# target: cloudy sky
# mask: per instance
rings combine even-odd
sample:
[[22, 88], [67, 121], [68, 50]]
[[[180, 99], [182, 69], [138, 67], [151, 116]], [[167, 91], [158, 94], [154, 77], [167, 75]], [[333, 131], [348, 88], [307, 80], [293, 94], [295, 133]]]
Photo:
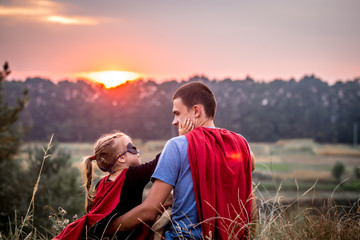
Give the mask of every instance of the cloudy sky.
[[360, 75], [360, 1], [356, 0], [255, 0], [128, 0], [109, 0], [105, 1], [93, 0], [0, 0], [0, 62], [9, 61], [12, 71], [11, 78], [24, 79], [29, 76], [41, 76], [57, 80], [76, 77], [78, 73], [86, 72], [112, 70], [137, 72], [145, 78], [158, 80], [185, 79], [195, 74], [204, 74], [210, 78], [222, 79], [228, 77], [239, 79], [250, 76], [257, 80], [269, 81], [278, 78], [286, 79], [293, 78], [298, 79], [307, 74], [313, 74], [331, 83], [337, 80], [351, 80]]

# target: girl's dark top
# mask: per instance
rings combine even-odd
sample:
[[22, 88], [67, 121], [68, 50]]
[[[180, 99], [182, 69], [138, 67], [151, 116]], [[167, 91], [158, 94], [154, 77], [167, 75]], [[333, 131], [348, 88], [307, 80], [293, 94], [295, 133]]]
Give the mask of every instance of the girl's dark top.
[[[156, 167], [160, 154], [158, 154], [155, 159], [147, 163], [136, 166], [129, 167], [127, 171], [126, 176], [123, 187], [121, 191], [120, 200], [115, 209], [108, 215], [97, 223], [93, 225], [90, 229], [87, 234], [87, 239], [100, 239], [103, 234], [105, 229], [110, 222], [138, 205], [142, 203], [142, 197], [144, 188], [149, 181]], [[125, 239], [130, 235], [134, 235], [133, 231], [128, 232], [119, 232], [115, 239]], [[130, 236], [128, 239], [133, 239]]]

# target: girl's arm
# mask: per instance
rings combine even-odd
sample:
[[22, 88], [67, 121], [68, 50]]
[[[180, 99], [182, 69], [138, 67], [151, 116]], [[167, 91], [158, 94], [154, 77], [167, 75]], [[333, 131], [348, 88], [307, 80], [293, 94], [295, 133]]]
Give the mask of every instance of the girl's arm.
[[153, 185], [147, 197], [144, 202], [130, 211], [120, 216], [113, 221], [111, 223], [106, 230], [105, 235], [113, 234], [118, 231], [127, 231], [132, 229], [137, 226], [142, 224], [145, 222], [154, 221], [156, 217], [162, 210], [162, 205], [165, 201], [170, 193], [173, 187], [166, 183], [159, 180], [156, 180]]
[[130, 178], [135, 179], [136, 179], [136, 185], [140, 186], [144, 186], [149, 182], [152, 175], [155, 169], [159, 159], [160, 155], [160, 152], [155, 158], [155, 159], [149, 162], [142, 164], [138, 166], [130, 167], [128, 170], [127, 174], [131, 175]]

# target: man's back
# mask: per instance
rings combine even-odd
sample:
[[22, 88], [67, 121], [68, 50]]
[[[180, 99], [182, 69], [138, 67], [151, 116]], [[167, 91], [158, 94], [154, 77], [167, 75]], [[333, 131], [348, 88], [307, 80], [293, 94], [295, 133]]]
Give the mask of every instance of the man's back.
[[[196, 199], [195, 194], [199, 189], [194, 190], [193, 180], [195, 176], [191, 171], [188, 153], [189, 153], [189, 148], [200, 151], [199, 147], [197, 143], [188, 143], [193, 141], [192, 136], [197, 135], [197, 131], [194, 130], [193, 133], [188, 135], [174, 138], [168, 141], [164, 148], [156, 170], [155, 171], [153, 177], [174, 186], [174, 195], [175, 201], [173, 205], [172, 219], [174, 226], [179, 226], [183, 229], [179, 231], [183, 233], [186, 232], [201, 236], [199, 213], [197, 212], [201, 212], [198, 208], [201, 201], [198, 197], [198, 206], [196, 203]], [[215, 190], [213, 184], [208, 184], [221, 176], [222, 172], [214, 173], [213, 169], [203, 173], [208, 175], [208, 179], [198, 180], [194, 181], [206, 188], [211, 188], [211, 190]], [[212, 131], [223, 131], [223, 129], [209, 128]], [[225, 189], [226, 192], [231, 192], [236, 191], [234, 186], [234, 189]], [[195, 170], [195, 175], [199, 176], [200, 169]], [[217, 193], [220, 194], [224, 189], [218, 189]], [[214, 209], [215, 203], [214, 206], [202, 206], [202, 208], [210, 207]], [[239, 154], [235, 153], [235, 157], [239, 158]], [[190, 225], [192, 224], [197, 224], [196, 228]], [[244, 147], [248, 150], [248, 146], [245, 140], [246, 146]], [[203, 139], [200, 143], [206, 143]], [[194, 234], [194, 230], [198, 234]], [[218, 175], [220, 176], [214, 176], [214, 174]], [[225, 171], [224, 174], [228, 174]]]
[[198, 210], [203, 232], [207, 236], [210, 232], [215, 239], [227, 239], [230, 237], [234, 239], [240, 238], [244, 232], [244, 225], [251, 222], [252, 186], [252, 171], [250, 150], [247, 142], [242, 136], [225, 129], [199, 127], [186, 135], [189, 142], [189, 159], [193, 177], [194, 188]]

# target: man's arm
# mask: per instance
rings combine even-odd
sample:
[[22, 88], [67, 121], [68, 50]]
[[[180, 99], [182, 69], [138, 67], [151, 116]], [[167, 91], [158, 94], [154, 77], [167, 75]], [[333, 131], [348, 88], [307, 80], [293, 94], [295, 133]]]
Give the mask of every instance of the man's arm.
[[144, 222], [154, 221], [156, 217], [162, 209], [162, 204], [165, 202], [173, 187], [171, 185], [159, 180], [156, 180], [151, 188], [149, 193], [147, 197], [142, 204], [139, 205], [128, 212], [120, 216], [110, 223], [109, 227], [106, 230], [105, 234], [113, 234], [118, 231], [127, 231], [132, 229], [138, 225], [142, 224]]
[[[252, 192], [252, 207], [251, 212], [252, 224], [250, 228], [251, 235], [254, 237], [255, 235], [256, 237], [256, 231], [258, 219], [257, 208], [256, 200], [255, 195], [253, 189]], [[255, 157], [252, 151], [251, 152], [251, 157], [252, 171], [256, 170], [255, 169]]]
[[253, 172], [255, 169], [255, 157], [252, 151], [250, 151], [251, 156], [251, 160], [252, 170]]

